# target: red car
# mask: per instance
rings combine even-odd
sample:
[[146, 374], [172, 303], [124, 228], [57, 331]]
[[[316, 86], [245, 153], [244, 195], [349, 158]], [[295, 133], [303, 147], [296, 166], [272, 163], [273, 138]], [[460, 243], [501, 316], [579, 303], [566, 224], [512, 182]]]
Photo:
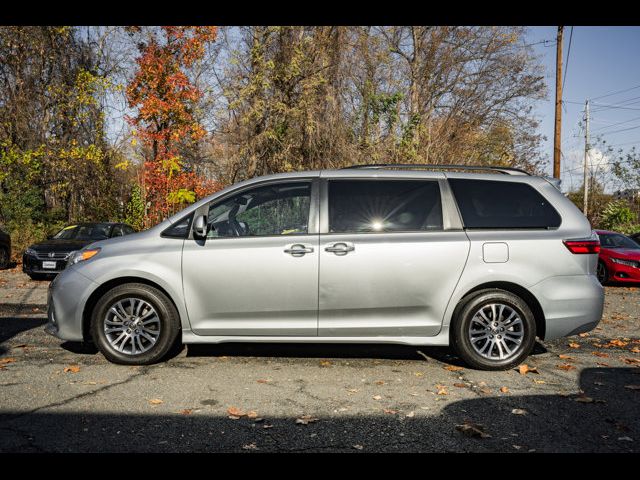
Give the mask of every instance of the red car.
[[624, 282], [640, 282], [640, 245], [630, 238], [622, 234], [616, 232], [597, 230], [596, 232], [600, 239], [601, 247], [597, 271], [598, 280], [603, 284], [609, 281]]

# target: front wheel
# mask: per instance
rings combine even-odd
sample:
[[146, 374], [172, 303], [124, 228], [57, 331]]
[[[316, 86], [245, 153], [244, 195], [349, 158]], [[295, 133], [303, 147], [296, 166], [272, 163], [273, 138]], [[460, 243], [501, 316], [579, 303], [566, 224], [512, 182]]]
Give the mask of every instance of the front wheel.
[[600, 260], [599, 262], [598, 260], [597, 271], [597, 278], [601, 285], [605, 285], [608, 281], [609, 280], [609, 276], [607, 268], [604, 262]]
[[118, 286], [109, 291], [97, 302], [92, 315], [91, 331], [94, 343], [107, 359], [114, 363], [130, 365], [148, 365], [162, 360], [176, 342], [180, 331], [179, 315], [170, 299], [158, 289], [145, 284], [132, 283]]
[[455, 350], [464, 361], [471, 366], [483, 370], [507, 370], [520, 364], [532, 351], [535, 343], [536, 329], [534, 316], [526, 302], [512, 292], [496, 289], [491, 289], [473, 293], [462, 300], [452, 324], [452, 343]]

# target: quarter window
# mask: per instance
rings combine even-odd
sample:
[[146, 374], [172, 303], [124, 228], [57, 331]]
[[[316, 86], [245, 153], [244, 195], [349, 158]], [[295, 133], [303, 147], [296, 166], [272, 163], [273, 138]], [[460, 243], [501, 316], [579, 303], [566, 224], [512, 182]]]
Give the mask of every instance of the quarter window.
[[248, 190], [221, 202], [212, 204], [209, 209], [208, 216], [209, 238], [218, 237], [233, 237], [286, 235], [307, 234], [310, 205], [310, 196], [311, 186], [310, 182], [290, 182], [274, 185], [269, 185]]
[[554, 228], [560, 225], [561, 219], [554, 207], [533, 187], [525, 183], [515, 182], [460, 179], [448, 179], [457, 201], [463, 220], [465, 228], [474, 229], [548, 228]]
[[334, 233], [358, 233], [442, 230], [443, 226], [440, 190], [437, 181], [410, 180], [335, 180], [329, 182], [329, 232]]

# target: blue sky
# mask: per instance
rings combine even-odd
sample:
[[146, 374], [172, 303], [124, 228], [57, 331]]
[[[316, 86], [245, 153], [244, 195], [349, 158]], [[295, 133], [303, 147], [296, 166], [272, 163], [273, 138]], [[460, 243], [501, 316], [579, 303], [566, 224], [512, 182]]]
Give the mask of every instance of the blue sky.
[[[625, 150], [633, 146], [640, 147], [640, 27], [596, 27], [574, 26], [568, 63], [567, 57], [571, 27], [567, 25], [564, 36], [564, 58], [563, 65], [567, 71], [563, 94], [564, 104], [562, 121], [563, 181], [564, 190], [581, 185], [584, 133], [578, 125], [583, 116], [584, 102], [587, 98], [594, 99], [592, 104], [591, 127], [593, 135], [602, 134], [609, 144]], [[545, 68], [548, 91], [548, 99], [537, 104], [537, 113], [541, 121], [540, 132], [548, 138], [542, 145], [542, 155], [549, 159], [548, 174], [552, 173], [554, 115], [556, 35], [557, 26], [543, 27], [530, 27], [526, 40], [528, 44], [550, 39], [552, 41], [533, 46]], [[594, 167], [606, 171], [608, 159], [596, 150], [591, 157]], [[597, 97], [625, 89], [631, 90], [602, 98]], [[625, 106], [621, 108], [606, 107], [601, 104]]]

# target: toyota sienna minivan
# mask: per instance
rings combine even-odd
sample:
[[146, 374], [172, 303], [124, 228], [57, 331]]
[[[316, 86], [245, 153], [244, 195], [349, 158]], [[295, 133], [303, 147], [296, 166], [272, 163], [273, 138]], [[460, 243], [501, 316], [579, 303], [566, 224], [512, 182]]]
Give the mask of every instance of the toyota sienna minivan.
[[549, 340], [593, 330], [602, 316], [604, 293], [596, 275], [600, 243], [587, 220], [550, 180], [517, 169], [450, 166], [366, 165], [337, 170], [310, 171], [271, 175], [240, 182], [196, 203], [147, 231], [92, 244], [70, 255], [68, 266], [50, 285], [46, 331], [64, 340], [91, 342], [112, 362], [131, 365], [148, 364], [162, 360], [176, 343], [265, 342], [389, 343], [451, 346], [466, 363], [477, 369], [498, 370], [514, 367], [531, 353], [536, 339]]

